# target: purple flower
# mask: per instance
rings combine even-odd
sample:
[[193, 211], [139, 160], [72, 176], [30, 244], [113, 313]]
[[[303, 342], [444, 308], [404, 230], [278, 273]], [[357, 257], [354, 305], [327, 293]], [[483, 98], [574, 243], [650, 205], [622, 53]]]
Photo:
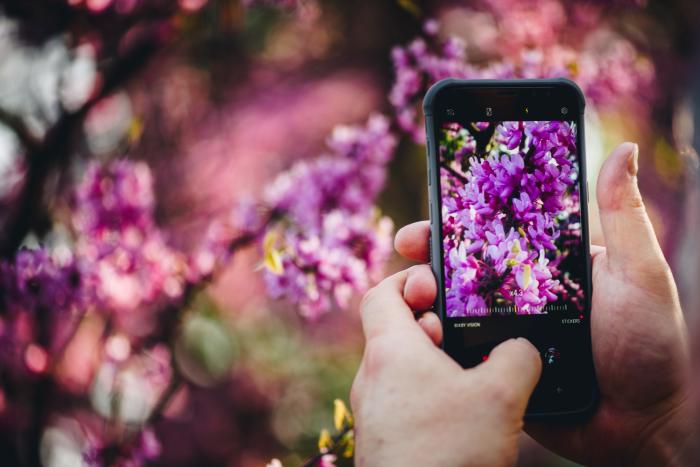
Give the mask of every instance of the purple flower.
[[154, 201], [152, 176], [148, 167], [144, 163], [120, 160], [103, 165], [93, 164], [89, 166], [82, 181], [76, 189], [74, 199], [73, 224], [78, 235], [76, 246], [76, 255], [94, 282], [96, 298], [102, 307], [114, 311], [132, 311], [143, 306], [156, 306], [164, 301], [177, 299], [181, 296], [188, 273], [188, 260], [183, 254], [169, 247], [153, 218]]
[[73, 223], [78, 231], [87, 235], [102, 236], [114, 231], [121, 231], [131, 228], [146, 230], [153, 227], [152, 212], [154, 208], [153, 181], [151, 173], [147, 165], [126, 160], [117, 160], [105, 166], [94, 162], [88, 166], [82, 181], [75, 191], [75, 209]]
[[480, 266], [474, 256], [467, 253], [466, 245], [462, 244], [455, 248], [450, 250], [446, 262], [449, 266], [449, 271], [446, 275], [446, 305], [451, 317], [481, 316], [488, 314], [488, 309], [484, 300], [478, 293], [479, 283], [482, 274]]
[[369, 120], [366, 127], [356, 127], [340, 126], [335, 129], [328, 142], [331, 153], [309, 162], [303, 161], [296, 164], [276, 178], [267, 189], [264, 203], [272, 210], [283, 214], [291, 222], [317, 232], [321, 225], [323, 214], [338, 209], [353, 213], [365, 211], [371, 206], [384, 184], [385, 166], [393, 153], [397, 141], [389, 131], [389, 120], [382, 116], [374, 115]]
[[[418, 143], [424, 142], [424, 129], [421, 119], [420, 104], [428, 88], [442, 78], [478, 79], [483, 78], [543, 78], [564, 77], [574, 79], [594, 105], [603, 107], [631, 102], [645, 102], [652, 94], [655, 71], [649, 59], [641, 54], [630, 41], [614, 33], [604, 16], [605, 10], [599, 7], [571, 9], [560, 0], [541, 0], [518, 2], [511, 0], [490, 0], [477, 7], [478, 13], [486, 18], [466, 26], [470, 40], [468, 49], [460, 38], [450, 36], [441, 40], [438, 22], [430, 19], [424, 26], [426, 38], [418, 37], [404, 47], [395, 47], [392, 51], [395, 79], [389, 95], [399, 127]], [[509, 149], [514, 149], [518, 133], [514, 133], [505, 141]], [[484, 128], [481, 122], [475, 127], [481, 132]], [[572, 44], [570, 37], [580, 38]]]
[[39, 308], [49, 309], [55, 312], [64, 312], [71, 311], [83, 305], [87, 298], [87, 291], [84, 287], [84, 280], [80, 270], [72, 256], [65, 257], [61, 259], [51, 254], [45, 249], [23, 249], [18, 252], [13, 261], [0, 263], [0, 287], [4, 301], [4, 308], [34, 312]]
[[266, 209], [277, 217], [267, 228], [262, 243], [265, 269], [264, 276], [268, 290], [272, 297], [285, 298], [298, 305], [305, 316], [315, 318], [335, 305], [344, 308], [355, 293], [363, 291], [378, 278], [391, 250], [391, 236], [393, 225], [389, 219], [381, 216], [373, 206], [376, 198], [384, 183], [385, 167], [392, 155], [396, 144], [395, 137], [390, 133], [388, 120], [384, 117], [376, 115], [370, 118], [365, 126], [340, 126], [335, 129], [327, 142], [331, 153], [314, 160], [295, 164], [289, 171], [282, 174], [269, 186], [265, 199]]
[[506, 122], [499, 127], [498, 132], [502, 139], [499, 141], [506, 146], [508, 150], [514, 150], [520, 145], [524, 134], [524, 122]]
[[570, 250], [580, 248], [580, 221], [577, 186], [578, 168], [576, 157], [576, 126], [566, 122], [533, 122], [497, 123], [490, 143], [480, 150], [475, 147], [467, 162], [455, 167], [455, 155], [473, 140], [467, 133], [480, 130], [471, 125], [469, 130], [455, 123], [444, 126], [441, 135], [441, 187], [442, 193], [443, 247], [445, 255], [446, 297], [449, 316], [478, 316], [496, 312], [527, 314], [545, 313], [547, 304], [565, 298], [576, 297], [579, 303], [578, 295], [567, 292], [576, 288], [578, 279], [567, 277], [564, 288], [559, 278], [563, 276], [558, 266]]
[[378, 280], [383, 267], [391, 252], [391, 234], [394, 226], [387, 217], [378, 218], [374, 213], [349, 215], [340, 210], [325, 214], [321, 231], [317, 234], [300, 231], [288, 231], [274, 244], [268, 247], [280, 252], [280, 269], [276, 271], [268, 266], [265, 271], [265, 279], [271, 296], [277, 298], [283, 297], [299, 305], [303, 315], [314, 319], [330, 308], [334, 303], [343, 308], [347, 306], [350, 299], [355, 292], [365, 290], [371, 282]]

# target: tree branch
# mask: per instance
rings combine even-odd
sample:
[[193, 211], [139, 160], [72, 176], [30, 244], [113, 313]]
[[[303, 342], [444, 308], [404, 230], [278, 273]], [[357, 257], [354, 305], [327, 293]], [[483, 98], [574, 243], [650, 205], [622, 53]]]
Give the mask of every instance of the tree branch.
[[0, 108], [0, 124], [4, 125], [14, 132], [20, 142], [28, 152], [36, 150], [42, 141], [34, 135], [24, 123], [22, 118], [7, 111], [6, 109]]
[[13, 256], [28, 233], [33, 230], [41, 230], [50, 227], [50, 221], [46, 208], [43, 193], [48, 176], [57, 168], [68, 163], [73, 153], [71, 146], [76, 133], [80, 130], [85, 117], [93, 106], [103, 98], [113, 92], [139, 72], [158, 49], [163, 39], [157, 27], [151, 27], [140, 38], [132, 43], [131, 47], [104, 72], [105, 80], [99, 91], [74, 112], [63, 114], [40, 143], [34, 145], [26, 129], [18, 125], [17, 118], [6, 118], [23, 142], [29, 142], [27, 157], [28, 170], [11, 219], [0, 242], [0, 257], [9, 258]]
[[448, 171], [452, 175], [459, 180], [464, 183], [467, 183], [468, 181], [466, 177], [455, 170], [451, 167], [445, 162], [440, 162], [440, 167]]
[[[192, 282], [187, 285], [180, 301], [177, 305], [169, 305], [158, 313], [170, 318], [164, 326], [165, 330], [165, 335], [163, 340], [171, 346], [171, 359], [172, 377], [158, 399], [146, 420], [143, 424], [142, 428], [153, 424], [161, 419], [166, 408], [179, 389], [186, 385], [187, 381], [178, 369], [172, 348], [175, 344], [176, 334], [184, 311], [188, 310], [189, 306], [200, 291], [215, 280], [223, 268], [215, 268], [211, 273], [203, 277], [197, 282]], [[245, 232], [233, 239], [228, 245], [227, 250], [229, 254], [233, 255], [239, 250], [245, 248], [262, 235], [265, 230], [278, 216], [277, 211], [271, 211], [260, 224], [253, 230]], [[129, 451], [138, 439], [140, 430], [118, 443], [109, 445], [105, 450], [106, 455], [105, 464], [109, 466], [119, 460], [121, 456], [128, 455]]]

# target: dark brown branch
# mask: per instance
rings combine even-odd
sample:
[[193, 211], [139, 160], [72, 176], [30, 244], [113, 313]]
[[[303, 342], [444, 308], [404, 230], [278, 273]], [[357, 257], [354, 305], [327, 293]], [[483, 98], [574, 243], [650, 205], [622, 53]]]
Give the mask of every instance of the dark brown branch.
[[445, 162], [441, 162], [440, 167], [448, 171], [452, 175], [464, 183], [467, 183], [468, 181], [466, 177], [455, 170], [451, 167]]
[[[72, 155], [72, 143], [90, 109], [103, 98], [116, 90], [140, 71], [155, 53], [162, 40], [157, 31], [149, 31], [138, 40], [104, 72], [105, 78], [101, 89], [76, 111], [64, 114], [47, 133], [42, 142], [27, 152], [28, 171], [14, 211], [11, 215], [5, 235], [0, 243], [0, 257], [9, 258], [14, 256], [21, 243], [30, 231], [50, 227], [50, 220], [45, 203], [44, 190], [48, 177], [56, 168], [67, 165]], [[40, 382], [36, 385], [32, 413], [32, 423], [28, 430], [27, 459], [29, 465], [40, 465], [39, 453], [41, 434], [49, 413], [48, 404], [55, 392], [54, 383], [48, 375], [43, 375]], [[37, 313], [37, 329], [48, 330], [50, 317], [48, 312]], [[49, 337], [37, 340], [44, 348], [49, 348]]]
[[28, 152], [34, 151], [39, 147], [41, 140], [29, 130], [21, 117], [13, 114], [2, 108], [0, 108], [0, 123], [12, 130], [17, 137], [24, 148]]
[[[76, 111], [64, 114], [47, 133], [42, 142], [27, 152], [28, 170], [11, 219], [0, 242], [0, 257], [9, 258], [13, 256], [28, 233], [33, 230], [41, 230], [51, 225], [45, 204], [44, 189], [48, 177], [54, 169], [66, 165], [72, 156], [72, 143], [90, 109], [103, 98], [113, 92], [138, 73], [155, 53], [163, 39], [155, 26], [133, 43], [131, 47], [120, 57], [113, 62], [104, 73], [105, 78], [100, 90]], [[25, 131], [18, 127], [19, 132]]]
[[[164, 325], [165, 330], [163, 339], [172, 347], [174, 347], [178, 329], [184, 311], [188, 309], [198, 293], [208, 285], [214, 281], [221, 271], [221, 267], [203, 277], [197, 282], [187, 284], [181, 300], [177, 305], [169, 305], [158, 313], [169, 318]], [[161, 419], [165, 410], [174, 396], [187, 382], [181, 373], [175, 361], [174, 351], [171, 349], [171, 359], [172, 377], [156, 402], [143, 426], [149, 426]], [[227, 250], [232, 255], [249, 245], [261, 236], [270, 223], [277, 219], [277, 213], [273, 210], [266, 217], [255, 229], [241, 234], [233, 239], [229, 244]], [[105, 450], [105, 465], [112, 465], [124, 455], [128, 455], [129, 451], [138, 440], [140, 430], [135, 432], [120, 443], [108, 446]]]

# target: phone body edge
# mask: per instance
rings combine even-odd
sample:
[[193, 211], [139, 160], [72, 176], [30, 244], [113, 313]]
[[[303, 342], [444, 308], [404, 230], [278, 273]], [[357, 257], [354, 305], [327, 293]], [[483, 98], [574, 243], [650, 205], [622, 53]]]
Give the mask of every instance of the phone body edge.
[[[434, 308], [444, 326], [445, 314], [444, 268], [443, 259], [440, 182], [438, 154], [435, 127], [434, 107], [436, 99], [443, 90], [453, 87], [507, 87], [512, 88], [538, 86], [560, 86], [567, 87], [576, 94], [579, 102], [579, 112], [578, 117], [580, 128], [576, 139], [579, 150], [581, 199], [587, 202], [581, 202], [581, 213], [587, 227], [582, 229], [583, 243], [587, 260], [586, 266], [588, 303], [590, 308], [592, 300], [592, 267], [588, 221], [588, 201], [589, 197], [587, 180], [584, 117], [586, 103], [584, 93], [574, 81], [565, 78], [494, 80], [487, 79], [469, 80], [447, 78], [439, 81], [430, 87], [423, 100], [423, 108], [426, 130], [426, 149], [427, 153], [429, 182], [428, 187], [430, 220], [430, 235], [429, 248], [431, 269], [438, 283], [437, 292]], [[594, 411], [599, 403], [600, 397], [595, 371], [595, 362], [592, 362], [594, 370], [592, 374], [592, 392], [589, 403], [585, 406], [569, 411], [537, 412], [525, 412], [525, 420], [569, 420], [573, 421], [588, 418]], [[590, 318], [586, 323], [588, 334], [589, 344], [592, 350], [590, 323]], [[445, 347], [443, 342], [440, 347]]]

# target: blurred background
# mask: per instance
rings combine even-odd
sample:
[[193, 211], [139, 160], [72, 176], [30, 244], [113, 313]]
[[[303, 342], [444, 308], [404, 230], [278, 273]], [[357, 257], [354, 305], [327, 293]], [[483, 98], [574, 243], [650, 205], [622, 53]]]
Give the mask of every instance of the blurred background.
[[[623, 139], [640, 142], [640, 184], [659, 239], [674, 272], [692, 330], [700, 307], [700, 181], [696, 148], [700, 147], [700, 64], [697, 59], [700, 4], [690, 0], [473, 0], [467, 1], [357, 0], [2, 0], [0, 4], [0, 453], [3, 465], [134, 465], [263, 466], [276, 457], [285, 465], [351, 465], [350, 419], [333, 400], [346, 400], [363, 348], [356, 307], [363, 291], [386, 273], [407, 266], [391, 249], [394, 229], [427, 216], [426, 168], [420, 102], [429, 85], [443, 77], [568, 77], [580, 83], [587, 97], [587, 152], [591, 193], [595, 193], [596, 174], [608, 151]], [[519, 466], [572, 466], [524, 438]], [[591, 198], [592, 240], [602, 242], [594, 202]]]

